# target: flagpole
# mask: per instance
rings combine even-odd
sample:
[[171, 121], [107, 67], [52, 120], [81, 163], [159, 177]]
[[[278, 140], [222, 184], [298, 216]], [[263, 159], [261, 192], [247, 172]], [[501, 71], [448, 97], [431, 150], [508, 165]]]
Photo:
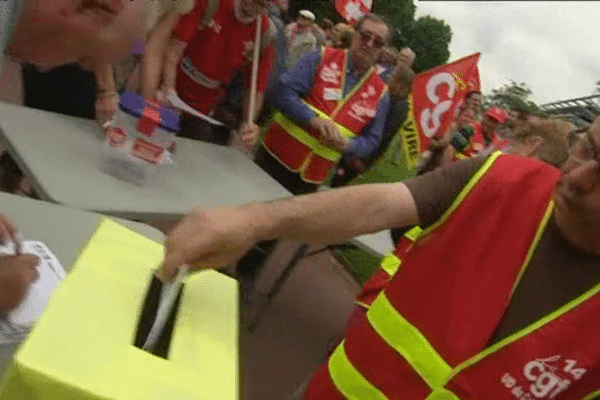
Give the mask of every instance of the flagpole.
[[249, 100], [248, 115], [248, 122], [254, 123], [254, 112], [256, 96], [257, 89], [258, 71], [258, 67], [260, 48], [261, 34], [261, 30], [262, 13], [257, 17], [256, 26], [255, 39], [254, 44], [252, 61], [251, 82], [250, 96]]

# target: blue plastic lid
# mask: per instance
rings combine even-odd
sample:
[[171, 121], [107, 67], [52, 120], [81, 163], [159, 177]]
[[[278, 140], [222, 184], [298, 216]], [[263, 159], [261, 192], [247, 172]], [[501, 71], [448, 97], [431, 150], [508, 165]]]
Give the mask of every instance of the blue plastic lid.
[[164, 106], [160, 106], [146, 100], [141, 96], [134, 92], [130, 91], [125, 91], [120, 94], [119, 108], [124, 112], [139, 119], [145, 107], [155, 107], [159, 112], [159, 127], [165, 130], [176, 133], [179, 129], [179, 114], [172, 109]]
[[143, 55], [145, 50], [145, 45], [144, 41], [140, 40], [136, 40], [133, 42], [132, 49], [132, 53], [135, 55]]
[[166, 129], [175, 132], [179, 131], [179, 114], [174, 110], [170, 108], [166, 107], [161, 107], [160, 114], [160, 124]]

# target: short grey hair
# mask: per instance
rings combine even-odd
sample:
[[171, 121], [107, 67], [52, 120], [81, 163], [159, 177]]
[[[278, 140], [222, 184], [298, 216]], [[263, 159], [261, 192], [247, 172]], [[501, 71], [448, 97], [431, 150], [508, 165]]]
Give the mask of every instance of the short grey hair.
[[378, 23], [382, 23], [386, 26], [388, 33], [386, 40], [386, 43], [389, 43], [392, 33], [391, 27], [388, 21], [385, 17], [372, 13], [368, 13], [363, 15], [360, 19], [358, 19], [354, 25], [355, 32], [360, 30], [365, 21], [370, 21]]

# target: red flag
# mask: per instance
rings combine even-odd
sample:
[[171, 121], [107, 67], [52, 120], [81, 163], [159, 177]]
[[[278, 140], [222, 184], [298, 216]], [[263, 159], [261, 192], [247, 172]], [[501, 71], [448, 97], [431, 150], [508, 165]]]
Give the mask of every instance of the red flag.
[[351, 24], [352, 24], [362, 17], [365, 14], [370, 12], [372, 5], [372, 0], [336, 0], [336, 9], [339, 14]]
[[456, 110], [466, 93], [473, 90], [481, 90], [477, 65], [481, 53], [476, 53], [449, 64], [443, 65], [417, 75], [414, 82], [409, 100], [410, 107], [408, 116], [401, 129], [404, 151], [407, 158], [407, 165], [410, 170], [415, 167], [421, 153], [429, 146], [431, 138], [444, 135], [455, 116]]

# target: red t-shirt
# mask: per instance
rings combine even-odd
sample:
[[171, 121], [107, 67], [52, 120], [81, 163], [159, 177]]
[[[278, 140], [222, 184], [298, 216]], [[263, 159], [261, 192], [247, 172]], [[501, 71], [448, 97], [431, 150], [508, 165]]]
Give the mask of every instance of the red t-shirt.
[[[172, 33], [176, 38], [188, 44], [178, 68], [176, 87], [179, 96], [186, 102], [201, 112], [207, 113], [214, 108], [223, 95], [226, 87], [236, 72], [246, 65], [245, 71], [246, 81], [249, 87], [251, 63], [246, 61], [252, 54], [256, 28], [256, 22], [246, 25], [239, 21], [235, 15], [234, 5], [236, 0], [220, 0], [219, 7], [211, 22], [206, 26], [201, 25], [207, 4], [207, 0], [196, 0], [196, 6], [190, 13], [183, 16]], [[259, 60], [258, 91], [264, 92], [268, 84], [272, 57], [272, 45], [268, 45], [263, 51]], [[268, 16], [262, 14], [261, 29], [263, 36], [268, 29], [270, 22]]]

